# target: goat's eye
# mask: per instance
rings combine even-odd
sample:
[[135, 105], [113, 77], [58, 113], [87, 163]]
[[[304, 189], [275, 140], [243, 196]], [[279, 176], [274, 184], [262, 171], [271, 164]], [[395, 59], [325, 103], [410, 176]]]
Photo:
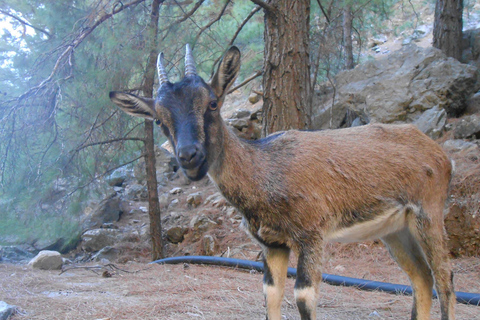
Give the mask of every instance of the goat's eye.
[[154, 120], [157, 125], [161, 125], [161, 121], [158, 119], [154, 119]]
[[214, 101], [209, 104], [209, 109], [213, 111], [217, 109], [218, 107], [218, 105], [216, 101]]

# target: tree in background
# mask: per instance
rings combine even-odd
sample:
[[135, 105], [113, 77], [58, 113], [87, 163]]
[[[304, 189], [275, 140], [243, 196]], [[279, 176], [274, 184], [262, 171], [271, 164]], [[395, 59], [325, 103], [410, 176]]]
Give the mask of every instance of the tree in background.
[[461, 58], [462, 38], [463, 21], [462, 17], [463, 13], [463, 0], [436, 0], [434, 25], [433, 34], [433, 46], [443, 51], [448, 56], [459, 60]]
[[309, 129], [311, 122], [311, 88], [309, 51], [310, 1], [306, 0], [295, 1], [277, 0], [266, 2], [259, 0], [252, 1], [264, 8], [265, 22], [264, 41], [265, 39], [263, 86], [263, 134], [267, 135], [276, 131], [292, 129]]

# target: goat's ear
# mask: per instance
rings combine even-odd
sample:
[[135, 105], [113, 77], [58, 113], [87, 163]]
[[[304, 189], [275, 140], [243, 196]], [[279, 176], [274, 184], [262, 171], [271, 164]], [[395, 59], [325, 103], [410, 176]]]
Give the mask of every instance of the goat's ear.
[[135, 95], [116, 91], [112, 91], [109, 95], [111, 101], [117, 105], [121, 109], [125, 112], [130, 115], [147, 119], [152, 120], [157, 119], [157, 115], [154, 109], [155, 102], [154, 99], [146, 98], [142, 98]]
[[224, 98], [229, 89], [233, 84], [238, 75], [240, 67], [240, 59], [241, 55], [239, 49], [234, 46], [229, 48], [219, 65], [217, 71], [213, 77], [211, 82], [211, 86], [214, 91], [216, 95], [220, 100]]

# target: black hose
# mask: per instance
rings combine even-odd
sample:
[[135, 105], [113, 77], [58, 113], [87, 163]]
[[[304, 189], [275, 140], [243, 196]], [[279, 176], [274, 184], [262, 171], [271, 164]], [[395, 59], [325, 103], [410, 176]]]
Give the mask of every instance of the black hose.
[[[322, 274], [322, 281], [328, 284], [338, 286], [354, 287], [361, 290], [370, 291], [379, 291], [394, 294], [412, 295], [413, 292], [411, 286], [374, 281], [353, 278], [326, 274]], [[251, 270], [264, 271], [263, 263], [253, 261], [238, 259], [220, 257], [202, 256], [181, 256], [162, 259], [151, 262], [161, 264], [177, 264], [181, 263], [200, 264], [224, 266]], [[480, 294], [476, 293], [456, 292], [456, 300], [460, 303], [470, 305], [480, 306]], [[296, 277], [296, 268], [288, 268], [287, 276], [292, 277]], [[436, 299], [437, 295], [434, 289], [433, 295]]]

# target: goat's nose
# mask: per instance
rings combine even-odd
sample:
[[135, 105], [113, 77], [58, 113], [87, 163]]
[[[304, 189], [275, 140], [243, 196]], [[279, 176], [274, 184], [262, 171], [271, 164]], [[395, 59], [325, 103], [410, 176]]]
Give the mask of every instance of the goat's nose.
[[197, 149], [196, 146], [192, 145], [190, 145], [188, 146], [182, 147], [178, 152], [178, 157], [181, 163], [181, 165], [186, 165], [190, 163], [195, 157], [197, 153]]

